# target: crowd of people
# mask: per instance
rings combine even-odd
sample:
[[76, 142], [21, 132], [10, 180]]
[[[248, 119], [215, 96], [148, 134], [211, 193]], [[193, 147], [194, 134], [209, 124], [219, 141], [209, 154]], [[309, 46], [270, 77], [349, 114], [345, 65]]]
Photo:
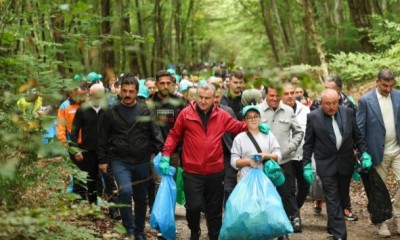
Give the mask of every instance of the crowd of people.
[[[93, 72], [84, 77], [76, 76], [76, 86], [68, 92], [68, 97], [59, 107], [57, 114], [57, 138], [69, 152], [69, 158], [83, 171], [88, 172], [87, 183], [80, 183], [75, 179], [73, 192], [95, 205], [104, 190], [108, 201], [123, 205], [109, 210], [112, 219], [121, 219], [126, 231], [126, 236], [135, 239], [146, 239], [145, 224], [147, 208], [152, 209], [160, 179], [154, 171], [151, 160], [155, 154], [161, 152], [160, 170], [167, 173], [170, 166], [182, 167], [185, 197], [186, 218], [191, 234], [189, 239], [199, 239], [202, 231], [200, 227], [201, 212], [205, 214], [209, 239], [218, 239], [223, 219], [223, 209], [238, 181], [243, 178], [251, 168], [263, 168], [259, 161], [251, 157], [256, 153], [264, 160], [271, 159], [279, 164], [285, 175], [285, 182], [277, 188], [286, 213], [295, 233], [301, 233], [303, 229], [301, 209], [308, 195], [311, 184], [318, 179], [321, 183], [324, 199], [314, 199], [314, 212], [321, 213], [322, 202], [326, 203], [328, 220], [327, 231], [335, 239], [347, 239], [346, 222], [358, 220], [351, 207], [350, 184], [358, 154], [363, 169], [375, 168], [384, 181], [390, 168], [394, 172], [396, 180], [400, 180], [400, 92], [394, 89], [395, 75], [388, 69], [381, 69], [377, 75], [376, 87], [360, 98], [358, 105], [342, 91], [342, 80], [336, 75], [325, 80], [325, 89], [316, 100], [310, 100], [297, 75], [277, 85], [245, 88], [244, 71], [240, 70], [222, 74], [216, 70], [206, 79], [200, 79], [198, 74], [184, 71], [182, 76], [177, 75], [174, 68], [158, 71], [155, 76], [142, 79], [131, 73], [120, 74], [116, 79], [105, 84], [101, 75]], [[26, 96], [17, 103], [18, 113], [23, 114], [40, 112], [42, 101], [36, 88], [29, 88]], [[393, 206], [394, 217], [400, 234], [400, 194], [396, 194]], [[378, 235], [384, 237], [392, 236], [384, 221], [377, 226]], [[251, 137], [260, 145], [261, 153], [253, 146]], [[287, 234], [277, 239], [290, 239]], [[99, 190], [99, 182], [103, 189]]]

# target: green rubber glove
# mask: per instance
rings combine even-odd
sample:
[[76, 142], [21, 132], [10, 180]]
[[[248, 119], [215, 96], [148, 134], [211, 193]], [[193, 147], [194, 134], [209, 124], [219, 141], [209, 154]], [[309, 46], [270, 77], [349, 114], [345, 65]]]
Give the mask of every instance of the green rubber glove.
[[366, 152], [363, 152], [362, 156], [361, 167], [364, 169], [369, 170], [372, 165], [372, 159], [370, 155]]
[[361, 177], [359, 173], [356, 171], [354, 171], [352, 175], [353, 180], [357, 182], [360, 181]]
[[314, 172], [311, 166], [311, 163], [308, 163], [308, 164], [304, 166], [304, 170], [303, 175], [304, 179], [311, 185], [314, 180], [315, 176]]
[[170, 157], [164, 156], [162, 156], [160, 161], [159, 163], [159, 167], [162, 173], [167, 175], [169, 171], [170, 163]]
[[266, 123], [260, 122], [258, 127], [260, 132], [265, 133], [263, 134], [268, 135], [270, 130], [270, 125]]

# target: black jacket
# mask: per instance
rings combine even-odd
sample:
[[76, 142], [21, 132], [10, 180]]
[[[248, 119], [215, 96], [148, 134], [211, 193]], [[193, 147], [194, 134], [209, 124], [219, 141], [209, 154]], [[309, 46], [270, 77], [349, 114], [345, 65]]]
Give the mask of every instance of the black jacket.
[[169, 133], [169, 132], [173, 127], [180, 111], [185, 107], [184, 101], [180, 98], [174, 95], [170, 94], [168, 98], [162, 99], [158, 97], [158, 92], [149, 97], [154, 105], [155, 112], [155, 116], [162, 133], [163, 138], [165, 141]]
[[237, 119], [241, 121], [243, 118], [242, 113], [243, 105], [241, 102], [241, 95], [239, 96], [233, 96], [235, 97], [230, 96], [229, 91], [228, 89], [227, 92], [223, 94], [220, 101], [220, 105], [224, 105], [229, 107], [233, 110], [235, 114]]
[[139, 99], [138, 102], [139, 112], [135, 122], [133, 124], [129, 124], [124, 118], [121, 113], [121, 104], [117, 105], [113, 108], [108, 110], [105, 114], [102, 122], [100, 132], [98, 153], [100, 163], [106, 163], [115, 160], [132, 163], [134, 164], [149, 161], [152, 153], [157, 153], [161, 151], [164, 143], [160, 129], [156, 122], [154, 115], [150, 110], [145, 102]]
[[311, 112], [307, 116], [307, 123], [305, 135], [305, 142], [303, 146], [303, 164], [305, 165], [311, 162], [311, 158], [313, 153], [315, 158], [317, 173], [318, 176], [334, 176], [338, 173], [341, 175], [351, 175], [354, 170], [354, 165], [355, 161], [353, 155], [353, 146], [356, 146], [358, 151], [363, 152], [367, 151], [367, 146], [359, 129], [356, 123], [352, 109], [340, 106], [338, 112], [342, 122], [343, 130], [341, 147], [337, 151], [336, 144], [336, 139], [332, 139], [325, 121], [324, 114], [321, 108]]
[[71, 140], [73, 145], [77, 145], [79, 134], [80, 131], [82, 135], [82, 143], [78, 146], [82, 149], [90, 151], [96, 151], [98, 147], [98, 138], [100, 126], [100, 123], [104, 115], [105, 111], [104, 109], [100, 109], [98, 113], [88, 104], [83, 104], [77, 111], [74, 117], [71, 135]]

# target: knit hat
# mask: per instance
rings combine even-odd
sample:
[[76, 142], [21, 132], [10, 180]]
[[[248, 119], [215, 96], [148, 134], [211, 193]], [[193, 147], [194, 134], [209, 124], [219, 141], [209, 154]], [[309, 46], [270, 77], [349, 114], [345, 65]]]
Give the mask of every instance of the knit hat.
[[250, 89], [246, 90], [242, 93], [241, 102], [243, 105], [244, 106], [253, 105], [257, 105], [262, 97], [262, 94], [260, 90], [256, 89]]

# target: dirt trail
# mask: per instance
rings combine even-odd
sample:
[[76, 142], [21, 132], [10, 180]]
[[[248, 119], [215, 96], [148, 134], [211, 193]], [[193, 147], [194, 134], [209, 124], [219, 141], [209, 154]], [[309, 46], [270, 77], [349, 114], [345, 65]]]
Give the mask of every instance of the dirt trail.
[[[366, 209], [367, 203], [367, 199], [361, 182], [355, 182], [353, 181], [351, 185], [351, 195], [353, 211], [360, 219], [357, 221], [346, 221], [346, 223], [348, 234], [348, 240], [380, 239], [375, 229], [374, 225], [370, 222], [369, 215]], [[301, 215], [303, 223], [303, 232], [290, 235], [290, 239], [295, 240], [314, 240], [333, 239], [326, 233], [327, 216], [325, 203], [323, 205], [321, 214], [316, 214], [314, 213], [311, 201], [307, 201], [301, 210]], [[185, 215], [185, 210], [183, 206], [177, 205], [176, 213], [177, 235], [177, 239], [189, 239], [190, 235], [190, 232], [187, 226]], [[392, 235], [391, 239], [400, 239], [400, 235], [396, 234], [396, 228], [394, 223], [391, 219], [388, 225]], [[202, 234], [201, 239], [208, 239], [204, 216], [202, 216], [201, 222]], [[147, 235], [149, 239], [156, 239], [156, 232], [147, 224], [146, 228], [148, 229]], [[388, 188], [394, 190], [390, 192], [393, 193], [396, 188], [392, 180], [390, 178], [389, 181]]]

